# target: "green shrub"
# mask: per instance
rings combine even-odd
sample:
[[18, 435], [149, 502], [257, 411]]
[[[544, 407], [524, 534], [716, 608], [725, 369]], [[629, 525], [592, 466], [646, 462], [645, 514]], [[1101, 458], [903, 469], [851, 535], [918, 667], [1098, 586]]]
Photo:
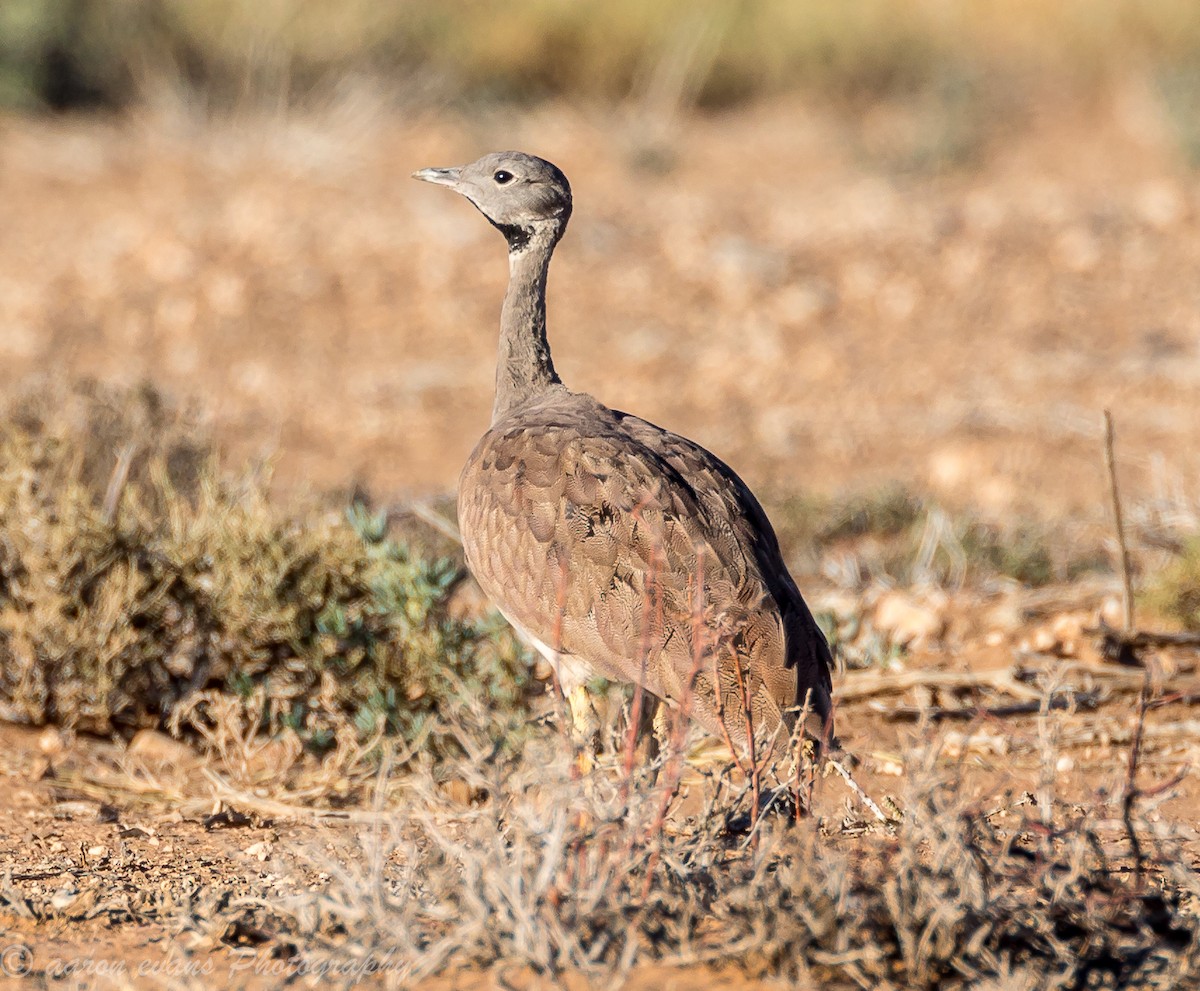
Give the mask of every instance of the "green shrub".
[[1162, 616], [1179, 623], [1188, 630], [1200, 630], [1200, 537], [1193, 537], [1185, 543], [1180, 553], [1160, 572], [1151, 581], [1142, 598], [1146, 605]]
[[[129, 397], [94, 392], [40, 411], [29, 406], [0, 422], [0, 698], [9, 716], [33, 723], [54, 722], [97, 732], [170, 724], [172, 713], [199, 692], [214, 688], [246, 696], [262, 685], [270, 701], [270, 722], [292, 727], [317, 746], [350, 720], [365, 737], [377, 728], [439, 744], [436, 716], [476, 696], [485, 696], [501, 738], [522, 723], [528, 680], [518, 646], [499, 619], [455, 618], [449, 608], [451, 594], [464, 572], [457, 561], [423, 557], [388, 539], [384, 519], [364, 512], [283, 514], [267, 500], [262, 478], [225, 479], [151, 390]], [[131, 460], [128, 478], [116, 499], [99, 466], [108, 460], [96, 446], [99, 434], [114, 440], [140, 425], [144, 455]], [[149, 429], [147, 409], [157, 410], [158, 428]]]

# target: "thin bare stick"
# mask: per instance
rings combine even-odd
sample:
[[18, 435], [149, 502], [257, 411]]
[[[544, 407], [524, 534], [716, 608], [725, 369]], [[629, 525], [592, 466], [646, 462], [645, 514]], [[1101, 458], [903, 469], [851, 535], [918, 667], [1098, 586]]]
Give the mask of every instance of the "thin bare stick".
[[560, 548], [558, 554], [558, 572], [556, 586], [555, 620], [553, 625], [550, 644], [553, 655], [551, 666], [553, 691], [559, 718], [560, 735], [576, 758], [572, 763], [572, 776], [577, 779], [582, 776], [582, 770], [579, 765], [579, 758], [583, 757], [577, 738], [578, 734], [572, 731], [574, 722], [570, 705], [563, 688], [560, 668], [561, 664], [563, 621], [565, 610], [566, 586], [566, 563], [564, 554]]
[[[1004, 705], [948, 707], [888, 706], [879, 702], [871, 702], [870, 707], [890, 720], [968, 720], [982, 718], [1003, 718], [1035, 714], [1041, 711], [1042, 703], [1035, 701], [1022, 701]], [[1098, 692], [1062, 692], [1053, 694], [1048, 703], [1050, 710], [1060, 710], [1095, 709], [1101, 702]]]
[[887, 823], [887, 817], [878, 806], [855, 781], [850, 773], [840, 761], [831, 758], [827, 761], [839, 774], [862, 803], [878, 821]]
[[126, 444], [117, 454], [116, 460], [107, 486], [102, 507], [102, 518], [105, 524], [111, 524], [115, 521], [136, 449], [135, 444]]
[[643, 901], [648, 899], [655, 870], [662, 855], [665, 826], [671, 803], [678, 791], [683, 771], [686, 741], [695, 695], [695, 684], [702, 671], [707, 643], [707, 629], [703, 622], [704, 614], [704, 549], [698, 546], [691, 614], [692, 650], [692, 665], [678, 708], [675, 712], [667, 747], [668, 751], [663, 763], [660, 802], [648, 834], [653, 840], [654, 844], [647, 866], [642, 895]]
[[752, 794], [751, 830], [757, 825], [761, 793], [761, 772], [756, 751], [756, 742], [753, 721], [749, 674], [743, 670], [741, 655], [735, 654], [734, 659], [735, 672], [737, 679], [747, 740], [747, 754], [750, 770], [750, 782]]
[[1136, 781], [1137, 772], [1140, 759], [1143, 734], [1151, 689], [1151, 672], [1147, 668], [1130, 745], [1126, 780], [1122, 795], [1122, 817], [1125, 824], [1127, 837], [1134, 860], [1135, 876], [1140, 884], [1143, 877], [1144, 855], [1134, 822], [1135, 805], [1140, 794]]
[[739, 750], [735, 747], [726, 722], [724, 701], [720, 673], [718, 652], [714, 650], [713, 655], [713, 670], [716, 712], [719, 726], [720, 725], [724, 742], [730, 750], [735, 765], [742, 774], [746, 776], [746, 770]]
[[[626, 795], [633, 772], [638, 731], [642, 720], [642, 712], [645, 701], [645, 684], [652, 639], [662, 628], [664, 606], [662, 590], [658, 586], [659, 571], [663, 566], [661, 545], [656, 541], [652, 551], [649, 570], [642, 603], [644, 612], [640, 642], [640, 662], [639, 677], [635, 685], [624, 749], [623, 769], [624, 773], [623, 789]], [[636, 523], [642, 523], [641, 512], [649, 500], [648, 496], [634, 508], [632, 515]]]
[[843, 680], [838, 693], [842, 703], [872, 696], [902, 693], [917, 686], [925, 686], [956, 690], [985, 687], [1024, 700], [1040, 700], [1042, 692], [1018, 681], [1011, 671], [981, 671], [977, 672], [916, 670], [896, 672], [873, 671], [849, 672]]
[[[1122, 632], [1119, 636], [1120, 643], [1136, 650], [1158, 647], [1200, 647], [1200, 634], [1191, 632], [1171, 633], [1148, 631], [1134, 631], [1127, 635]], [[1107, 641], [1114, 639], [1115, 631], [1102, 624], [1097, 628], [1088, 628], [1083, 631], [1088, 634], [1098, 634]]]
[[1110, 483], [1110, 490], [1115, 531], [1120, 552], [1120, 564], [1123, 586], [1123, 632], [1127, 635], [1132, 634], [1134, 626], [1132, 581], [1130, 557], [1124, 529], [1123, 515], [1116, 470], [1114, 447], [1114, 421], [1110, 410], [1104, 409], [1105, 429], [1105, 461]]
[[462, 543], [461, 533], [453, 523], [425, 501], [415, 501], [398, 508], [395, 512], [395, 516], [401, 516], [406, 513], [423, 522], [431, 528], [458, 543]]

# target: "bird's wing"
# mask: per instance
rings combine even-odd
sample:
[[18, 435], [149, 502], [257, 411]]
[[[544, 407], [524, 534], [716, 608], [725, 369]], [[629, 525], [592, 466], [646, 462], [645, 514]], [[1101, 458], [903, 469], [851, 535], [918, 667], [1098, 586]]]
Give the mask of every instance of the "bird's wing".
[[787, 639], [787, 665], [796, 667], [798, 676], [798, 699], [790, 704], [801, 704], [807, 687], [814, 688], [813, 705], [824, 719], [831, 703], [833, 657], [827, 642], [787, 568], [773, 526], [753, 492], [729, 465], [694, 441], [630, 414], [615, 412], [616, 417], [625, 431], [647, 449], [657, 451], [689, 482], [711, 518], [730, 521], [742, 552], [755, 562], [757, 574], [783, 614]]
[[718, 693], [729, 703], [739, 692], [734, 654], [748, 660], [753, 709], [768, 724], [778, 722], [780, 709], [795, 703], [797, 670], [789, 649], [792, 593], [761, 567], [771, 556], [759, 546], [757, 513], [766, 527], [768, 547], [779, 550], [761, 510], [734, 473], [688, 441], [650, 438], [655, 427], [611, 412], [583, 396], [518, 414], [486, 433], [469, 460], [460, 482], [459, 515], [468, 561], [481, 586], [524, 628], [544, 643], [584, 660], [606, 677], [638, 682], [659, 696], [678, 701], [691, 696], [697, 715], [712, 725]]

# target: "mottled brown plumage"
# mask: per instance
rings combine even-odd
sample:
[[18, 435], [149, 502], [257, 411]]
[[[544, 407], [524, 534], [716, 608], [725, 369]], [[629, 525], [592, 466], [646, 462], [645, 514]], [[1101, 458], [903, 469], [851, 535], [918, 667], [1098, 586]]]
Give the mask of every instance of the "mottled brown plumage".
[[694, 442], [564, 387], [554, 370], [545, 333], [545, 280], [550, 257], [571, 213], [570, 187], [558, 168], [532, 156], [505, 151], [460, 169], [424, 170], [415, 176], [449, 186], [467, 197], [504, 233], [510, 248], [510, 284], [504, 303], [493, 422], [467, 461], [459, 485], [459, 519], [468, 563], [479, 584], [512, 623], [546, 655], [560, 659], [567, 686], [593, 673], [638, 684], [669, 704], [688, 704], [693, 715], [714, 732], [721, 730], [718, 711], [723, 702], [726, 730], [737, 743], [746, 741], [742, 688], [746, 688], [754, 727], [771, 731], [807, 701], [816, 725], [831, 735], [830, 651], [782, 560], [775, 534], [757, 499], [729, 466]]

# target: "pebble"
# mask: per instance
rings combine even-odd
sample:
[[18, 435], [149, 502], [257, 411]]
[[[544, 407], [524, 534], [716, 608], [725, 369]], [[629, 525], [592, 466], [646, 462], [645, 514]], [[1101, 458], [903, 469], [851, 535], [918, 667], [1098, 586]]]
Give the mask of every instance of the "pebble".
[[918, 602], [906, 593], [894, 590], [884, 593], [876, 603], [874, 615], [874, 626], [887, 633], [894, 642], [903, 646], [913, 646], [940, 638], [946, 627], [944, 609], [935, 604]]
[[47, 725], [38, 736], [38, 746], [42, 753], [51, 758], [61, 755], [65, 749], [65, 743], [62, 733], [55, 727]]
[[243, 853], [262, 862], [270, 858], [273, 851], [273, 844], [268, 841], [260, 841], [250, 845], [243, 850]]
[[150, 729], [142, 729], [137, 732], [128, 744], [127, 755], [138, 757], [149, 763], [179, 767], [187, 767], [199, 762], [198, 756], [185, 744], [161, 732]]

